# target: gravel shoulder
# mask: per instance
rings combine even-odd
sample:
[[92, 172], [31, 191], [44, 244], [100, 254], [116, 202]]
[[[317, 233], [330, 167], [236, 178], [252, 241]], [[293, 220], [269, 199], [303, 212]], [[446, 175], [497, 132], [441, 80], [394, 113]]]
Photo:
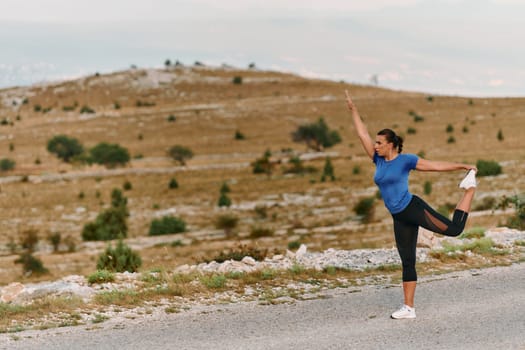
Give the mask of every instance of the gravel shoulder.
[[425, 277], [420, 280], [416, 296], [418, 318], [414, 320], [390, 320], [389, 315], [401, 302], [401, 288], [383, 285], [344, 288], [327, 291], [323, 298], [272, 305], [261, 305], [255, 302], [221, 305], [202, 306], [177, 314], [156, 313], [132, 320], [112, 320], [88, 327], [71, 327], [0, 335], [1, 349], [39, 349], [44, 348], [63, 349], [80, 348], [111, 349], [124, 347], [128, 349], [163, 349], [169, 346], [185, 349], [298, 349], [429, 349], [495, 349], [525, 349], [523, 313], [525, 315], [525, 262], [508, 266], [462, 271], [436, 276]]

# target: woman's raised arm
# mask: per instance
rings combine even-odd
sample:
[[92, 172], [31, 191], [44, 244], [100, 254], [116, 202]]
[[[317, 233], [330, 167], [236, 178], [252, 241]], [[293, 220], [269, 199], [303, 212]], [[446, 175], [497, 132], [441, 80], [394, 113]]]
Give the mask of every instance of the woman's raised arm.
[[372, 160], [375, 152], [374, 147], [374, 142], [371, 138], [369, 134], [366, 126], [362, 120], [358, 112], [357, 108], [351, 99], [349, 95], [347, 90], [345, 90], [347, 104], [348, 108], [352, 113], [353, 122], [357, 132], [359, 138], [367, 155], [368, 155]]

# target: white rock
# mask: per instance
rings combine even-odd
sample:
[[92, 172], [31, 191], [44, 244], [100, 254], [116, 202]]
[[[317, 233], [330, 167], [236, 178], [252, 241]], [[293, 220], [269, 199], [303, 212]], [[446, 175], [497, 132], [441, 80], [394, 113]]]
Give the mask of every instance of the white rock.
[[240, 261], [243, 263], [250, 266], [255, 266], [257, 265], [257, 261], [251, 257], [250, 256], [246, 256]]
[[301, 244], [299, 248], [296, 253], [296, 257], [299, 258], [300, 258], [306, 254], [307, 250], [307, 248], [305, 244]]
[[1, 295], [0, 300], [5, 303], [7, 303], [11, 302], [19, 296], [25, 289], [24, 285], [20, 283], [16, 282], [12, 283], [1, 289]]

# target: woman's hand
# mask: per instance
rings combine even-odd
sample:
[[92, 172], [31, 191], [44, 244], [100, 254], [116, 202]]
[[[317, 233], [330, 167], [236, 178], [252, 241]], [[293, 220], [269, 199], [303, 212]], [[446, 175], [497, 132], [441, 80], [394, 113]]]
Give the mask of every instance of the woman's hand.
[[346, 98], [348, 108], [352, 113], [354, 110], [357, 111], [357, 108], [350, 97], [348, 92], [349, 91], [345, 90]]
[[474, 165], [470, 165], [466, 164], [464, 168], [467, 170], [474, 170], [477, 174], [478, 170], [477, 167]]

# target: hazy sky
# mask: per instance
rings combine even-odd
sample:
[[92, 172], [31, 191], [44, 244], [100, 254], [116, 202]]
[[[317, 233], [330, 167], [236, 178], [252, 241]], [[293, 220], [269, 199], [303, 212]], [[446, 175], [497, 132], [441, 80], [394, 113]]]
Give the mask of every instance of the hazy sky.
[[253, 61], [259, 68], [288, 71], [306, 76], [368, 84], [375, 75], [381, 87], [434, 93], [477, 96], [525, 96], [525, 72], [523, 38], [525, 34], [525, 0], [315, 0], [220, 0], [88, 0], [1, 0], [0, 5], [0, 87], [76, 77], [83, 75], [125, 69], [134, 64], [140, 67], [160, 67], [167, 58], [189, 64], [199, 61], [212, 65], [228, 64], [244, 68]]

